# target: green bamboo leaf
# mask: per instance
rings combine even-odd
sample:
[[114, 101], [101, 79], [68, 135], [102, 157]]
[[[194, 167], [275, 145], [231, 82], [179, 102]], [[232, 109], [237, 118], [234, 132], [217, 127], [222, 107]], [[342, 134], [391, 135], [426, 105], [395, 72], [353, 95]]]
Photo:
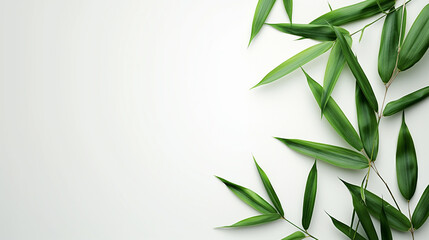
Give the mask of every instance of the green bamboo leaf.
[[244, 227], [258, 225], [271, 222], [277, 220], [281, 218], [281, 216], [277, 214], [265, 214], [256, 216], [248, 218], [247, 218], [236, 223], [232, 225], [221, 227], [222, 228], [227, 228]]
[[340, 221], [329, 215], [330, 218], [336, 228], [344, 234], [351, 239], [358, 240], [366, 240], [364, 237], [355, 231], [349, 226]]
[[313, 24], [325, 24], [329, 23], [329, 24], [337, 26], [341, 25], [355, 21], [367, 18], [377, 14], [383, 11], [386, 11], [391, 8], [395, 4], [395, 0], [367, 0], [358, 3], [341, 8], [331, 11], [317, 18], [310, 23]]
[[333, 46], [333, 42], [323, 42], [306, 49], [287, 60], [278, 66], [270, 72], [257, 84], [253, 88], [266, 84], [270, 83], [277, 80], [282, 77], [290, 73], [327, 51]]
[[251, 37], [249, 42], [249, 46], [250, 44], [254, 38], [259, 32], [266, 20], [276, 0], [259, 0], [255, 11], [252, 26]]
[[294, 139], [290, 139], [276, 138], [283, 143], [293, 150], [316, 159], [321, 160], [341, 168], [354, 169], [363, 169], [368, 167], [368, 162], [366, 158], [360, 154], [354, 151], [347, 149], [335, 146], [324, 144], [301, 140]]
[[417, 182], [418, 174], [418, 170], [417, 159], [414, 145], [413, 140], [410, 133], [408, 128], [405, 122], [405, 115], [403, 112], [402, 124], [399, 133], [397, 146], [396, 157], [396, 169], [398, 185], [399, 189], [401, 193], [405, 199], [410, 200], [413, 196], [415, 192]]
[[393, 9], [387, 16], [384, 22], [381, 38], [378, 59], [378, 71], [379, 75], [384, 83], [387, 83], [391, 78], [393, 74], [396, 64], [399, 43], [401, 32], [402, 8], [398, 10]]
[[[410, 229], [411, 225], [409, 219], [397, 209], [387, 202], [373, 193], [365, 189], [365, 202], [368, 210], [371, 215], [380, 220], [381, 210], [382, 206], [384, 206], [387, 218], [389, 222], [390, 227], [399, 231], [406, 232]], [[349, 190], [351, 192], [355, 195], [359, 195], [361, 190], [360, 186], [353, 185], [344, 181], [343, 182]]]
[[398, 67], [402, 72], [408, 69], [418, 62], [423, 56], [429, 47], [429, 4], [427, 4], [422, 10], [414, 22], [402, 45], [401, 50], [399, 54]]
[[417, 229], [421, 227], [425, 222], [429, 216], [429, 185], [428, 185], [425, 190], [420, 199], [416, 207], [412, 216], [412, 221], [414, 229]]
[[257, 194], [251, 190], [241, 186], [228, 181], [220, 177], [215, 176], [224, 183], [234, 194], [244, 202], [256, 210], [264, 214], [268, 214], [273, 213], [277, 214], [276, 210], [266, 201], [261, 197]]
[[[335, 33], [332, 28], [327, 25], [304, 24], [279, 23], [280, 24], [266, 24], [281, 32], [294, 35], [321, 41], [332, 41], [336, 39]], [[348, 34], [348, 31], [342, 28], [338, 30], [344, 34]]]
[[388, 220], [386, 214], [384, 206], [382, 205], [381, 213], [380, 218], [380, 228], [381, 236], [382, 240], [393, 240], [392, 234], [390, 229]]
[[427, 97], [429, 96], [429, 86], [424, 88], [423, 88], [407, 95], [397, 100], [388, 103], [385, 108], [383, 112], [384, 117], [385, 116], [389, 116], [401, 111], [407, 108], [408, 107], [413, 105], [423, 100]]
[[306, 235], [303, 233], [299, 231], [295, 232], [288, 236], [282, 239], [283, 240], [300, 240], [306, 238]]
[[352, 72], [359, 86], [369, 103], [371, 107], [374, 111], [378, 111], [378, 104], [375, 96], [371, 86], [368, 79], [365, 74], [357, 59], [353, 53], [344, 36], [334, 26], [334, 30], [337, 36], [337, 40], [341, 46], [342, 51], [350, 69]]
[[304, 198], [303, 206], [302, 225], [306, 231], [309, 227], [313, 213], [316, 196], [317, 188], [317, 171], [316, 160], [313, 166], [308, 175], [305, 191]]
[[356, 93], [355, 98], [359, 131], [366, 154], [370, 157], [371, 160], [375, 160], [377, 156], [379, 143], [379, 138], [378, 125], [377, 118], [375, 112], [371, 108], [365, 97], [360, 89], [358, 85], [356, 85]]
[[[326, 118], [331, 125], [337, 132], [340, 136], [344, 138], [350, 145], [359, 151], [362, 150], [363, 146], [358, 134], [343, 112], [333, 99], [330, 97], [323, 113]], [[303, 71], [306, 76], [308, 84], [316, 100], [321, 108], [321, 98], [323, 90], [322, 86], [321, 86], [315, 81], [303, 70]]]
[[292, 19], [293, 7], [293, 0], [283, 0], [284, 6], [287, 14], [290, 21], [290, 23], [292, 23]]
[[266, 174], [260, 166], [259, 166], [254, 157], [253, 157], [255, 164], [266, 191], [274, 206], [277, 210], [280, 215], [283, 216], [284, 216], [284, 212], [282, 206], [276, 193], [269, 179]]

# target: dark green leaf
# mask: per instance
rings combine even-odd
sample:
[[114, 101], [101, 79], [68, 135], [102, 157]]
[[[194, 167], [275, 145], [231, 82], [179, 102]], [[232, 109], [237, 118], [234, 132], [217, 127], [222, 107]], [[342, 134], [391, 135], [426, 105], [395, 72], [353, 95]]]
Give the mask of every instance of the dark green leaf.
[[269, 179], [263, 170], [258, 164], [255, 159], [256, 158], [253, 158], [259, 174], [264, 186], [266, 191], [274, 206], [277, 209], [278, 213], [282, 216], [284, 216], [284, 212], [282, 208], [282, 206], [276, 193]]
[[282, 77], [290, 73], [327, 51], [333, 46], [333, 42], [323, 42], [306, 49], [287, 60], [278, 66], [270, 72], [257, 84], [253, 88], [266, 84], [270, 83], [277, 80]]
[[303, 233], [299, 231], [296, 232], [282, 239], [283, 240], [300, 240], [306, 238], [306, 235]]
[[271, 222], [277, 220], [281, 218], [281, 216], [277, 214], [262, 214], [264, 215], [260, 215], [248, 218], [240, 221], [232, 225], [221, 227], [224, 228], [230, 228], [241, 227], [252, 226], [266, 223]]
[[290, 148], [298, 152], [303, 154], [326, 162], [331, 164], [342, 168], [353, 169], [360, 169], [367, 168], [369, 164], [366, 158], [360, 154], [354, 151], [347, 149], [335, 146], [324, 144], [301, 140], [294, 139], [290, 139], [276, 138]]
[[378, 104], [370, 83], [363, 70], [356, 58], [347, 42], [341, 32], [334, 27], [334, 30], [337, 36], [337, 42], [341, 45], [342, 51], [350, 69], [355, 77], [358, 84], [363, 93], [372, 109], [377, 112], [378, 110]]
[[[362, 150], [363, 146], [361, 141], [356, 131], [347, 118], [343, 112], [336, 103], [330, 96], [328, 102], [323, 113], [326, 118], [331, 125], [337, 132], [341, 136], [352, 146], [359, 151]], [[306, 76], [308, 84], [316, 100], [321, 108], [321, 97], [323, 89], [319, 84], [315, 81], [303, 70], [303, 71]]]
[[238, 197], [244, 202], [256, 210], [262, 213], [266, 214], [273, 213], [277, 214], [276, 210], [266, 201], [261, 197], [257, 194], [251, 190], [241, 186], [228, 181], [220, 177], [216, 177], [220, 180]]
[[411, 67], [419, 61], [423, 56], [429, 47], [429, 4], [427, 4], [422, 10], [413, 24], [403, 43], [399, 56], [398, 67], [401, 71], [404, 71]]
[[[332, 41], [336, 39], [335, 33], [332, 28], [327, 25], [304, 24], [279, 23], [280, 24], [267, 24], [281, 32], [294, 35], [321, 41]], [[338, 30], [344, 34], [348, 34], [348, 31], [342, 28]]]
[[351, 193], [354, 208], [364, 230], [369, 239], [370, 240], [378, 240], [378, 237], [372, 221], [368, 211], [365, 204], [360, 196], [361, 195], [357, 195], [352, 192]]
[[405, 122], [405, 116], [403, 112], [402, 124], [399, 133], [397, 146], [396, 157], [396, 172], [399, 190], [405, 199], [410, 200], [415, 192], [417, 181], [418, 176], [418, 172], [417, 159], [414, 145], [413, 140], [410, 133], [408, 128]]
[[408, 107], [413, 105], [423, 100], [427, 97], [429, 96], [429, 86], [424, 88], [423, 88], [405, 96], [397, 100], [391, 102], [387, 104], [383, 112], [384, 117], [385, 116], [389, 116], [401, 111], [407, 108]]
[[293, 7], [293, 0], [283, 0], [284, 6], [287, 14], [290, 21], [290, 23], [292, 23], [292, 19]]
[[329, 216], [331, 219], [335, 227], [344, 234], [351, 239], [358, 240], [366, 240], [364, 237], [355, 231], [347, 225], [343, 223], [331, 216]]
[[254, 38], [259, 32], [266, 20], [276, 0], [259, 0], [256, 8], [253, 20], [252, 27], [251, 37], [249, 43], [249, 45]]
[[386, 214], [384, 206], [382, 205], [381, 213], [380, 218], [380, 229], [382, 240], [393, 240], [391, 231], [390, 229], [388, 220]]
[[309, 227], [313, 213], [316, 196], [317, 188], [317, 172], [316, 161], [309, 173], [306, 184], [303, 206], [302, 225], [306, 231]]
[[429, 186], [427, 186], [418, 203], [415, 209], [412, 217], [412, 221], [414, 229], [417, 229], [421, 227], [425, 222], [429, 216]]
[[317, 18], [310, 23], [313, 24], [325, 24], [329, 23], [329, 24], [337, 26], [341, 25], [355, 21], [367, 18], [386, 10], [390, 9], [395, 4], [395, 0], [367, 0], [361, 2], [331, 11]]
[[360, 89], [358, 85], [356, 85], [356, 98], [355, 100], [356, 104], [358, 124], [360, 136], [361, 137], [365, 152], [369, 156], [371, 160], [375, 160], [377, 156], [379, 143], [379, 136], [377, 118], [375, 112], [371, 108], [365, 97]]

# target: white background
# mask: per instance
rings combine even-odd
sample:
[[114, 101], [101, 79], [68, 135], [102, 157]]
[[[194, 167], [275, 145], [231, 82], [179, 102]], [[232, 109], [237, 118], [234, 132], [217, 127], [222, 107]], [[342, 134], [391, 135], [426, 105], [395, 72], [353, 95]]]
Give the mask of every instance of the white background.
[[[256, 0], [180, 0], [143, 1], [139, 0], [79, 0], [69, 1], [47, 0], [3, 0], [0, 4], [0, 221], [0, 239], [57, 239], [142, 239], [149, 240], [172, 239], [221, 239], [226, 240], [279, 239], [296, 230], [285, 222], [279, 221], [264, 226], [231, 230], [214, 230], [216, 226], [228, 225], [257, 213], [238, 200], [214, 175], [218, 175], [253, 189], [266, 197], [252, 160], [252, 153], [269, 176], [282, 202], [287, 218], [300, 225], [303, 192], [307, 175], [313, 161], [288, 149], [272, 137], [298, 138], [344, 146], [348, 146], [320, 116], [320, 112], [301, 72], [297, 71], [274, 83], [252, 90], [248, 90], [274, 67], [303, 49], [314, 44], [311, 40], [294, 41], [295, 37], [264, 27], [251, 46], [247, 47]], [[346, 222], [350, 221], [352, 207], [349, 194], [338, 178], [359, 184], [366, 171], [347, 171], [319, 162], [319, 184], [315, 210], [310, 232], [322, 239], [344, 239], [343, 235], [336, 231], [324, 211]], [[429, 150], [427, 146], [429, 105], [428, 100], [407, 110], [407, 122], [414, 139], [419, 160], [419, 179], [416, 193], [410, 204], [413, 209], [429, 180]], [[400, 196], [396, 183], [394, 161], [400, 114], [382, 119], [380, 152], [377, 164], [405, 211], [406, 205]], [[353, 48], [370, 80], [380, 104], [385, 89], [377, 74], [377, 57], [382, 20], [366, 30], [360, 44], [356, 34]], [[389, 90], [387, 101], [393, 100], [427, 85], [429, 57], [425, 56], [415, 67], [399, 75]], [[354, 103], [354, 79], [346, 66], [333, 95], [352, 123], [357, 127]], [[307, 0], [294, 2], [294, 22], [304, 23], [329, 10], [326, 1]], [[304, 67], [313, 77], [321, 83], [328, 53]], [[377, 177], [371, 173], [369, 188], [391, 202], [391, 198]], [[268, 22], [287, 22], [282, 2], [278, 0]], [[427, 1], [415, 0], [408, 5], [408, 23], [412, 22]], [[429, 232], [428, 224], [416, 233], [416, 239], [426, 239]], [[352, 32], [375, 18], [345, 26]], [[336, 8], [356, 2], [332, 0], [331, 5]], [[395, 233], [397, 239], [411, 239], [410, 233]]]

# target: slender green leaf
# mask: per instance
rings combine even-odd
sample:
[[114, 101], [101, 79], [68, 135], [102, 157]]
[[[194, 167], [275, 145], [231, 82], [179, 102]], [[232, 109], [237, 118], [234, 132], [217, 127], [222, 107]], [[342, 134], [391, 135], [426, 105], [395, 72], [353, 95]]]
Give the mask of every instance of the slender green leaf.
[[324, 144], [301, 140], [294, 139], [290, 139], [276, 138], [283, 143], [293, 150], [303, 154], [326, 162], [341, 168], [354, 169], [362, 169], [368, 167], [368, 162], [366, 158], [360, 154], [354, 151], [347, 149], [335, 146]]
[[[410, 223], [408, 218], [398, 210], [387, 202], [373, 193], [365, 189], [365, 202], [368, 210], [371, 215], [380, 220], [381, 210], [382, 206], [384, 206], [387, 218], [389, 222], [390, 227], [399, 231], [406, 232], [411, 228]], [[349, 190], [351, 192], [355, 195], [359, 195], [361, 190], [360, 186], [353, 185], [344, 181], [343, 181], [346, 186]]]
[[385, 108], [383, 112], [384, 117], [385, 116], [389, 116], [401, 111], [407, 108], [408, 107], [413, 105], [423, 100], [427, 97], [429, 96], [429, 86], [424, 88], [423, 88], [407, 95], [397, 100], [388, 103]]
[[425, 190], [420, 199], [416, 207], [412, 216], [412, 221], [414, 229], [417, 229], [421, 227], [425, 222], [429, 216], [429, 185], [428, 185]]
[[350, 69], [352, 72], [359, 86], [366, 98], [369, 104], [374, 111], [378, 111], [378, 104], [375, 96], [371, 86], [368, 79], [365, 74], [357, 59], [353, 53], [345, 38], [334, 26], [334, 30], [337, 36], [338, 41], [341, 46], [342, 51]]
[[271, 222], [277, 220], [281, 218], [281, 216], [277, 214], [265, 214], [256, 216], [248, 218], [247, 218], [236, 223], [232, 225], [221, 227], [223, 228], [227, 228], [244, 227], [258, 225]]
[[252, 26], [251, 37], [249, 43], [249, 45], [254, 38], [259, 32], [266, 20], [276, 0], [259, 0], [255, 11]]
[[329, 216], [331, 219], [335, 227], [344, 234], [351, 239], [358, 240], [366, 240], [364, 237], [355, 231], [349, 226], [345, 224], [331, 216]]
[[380, 218], [380, 227], [381, 239], [384, 240], [393, 240], [393, 239], [389, 224], [386, 214], [384, 206], [382, 205], [381, 213]]
[[427, 4], [422, 10], [413, 24], [403, 43], [399, 56], [398, 67], [402, 72], [408, 69], [418, 62], [423, 56], [429, 47], [429, 4]]
[[308, 175], [304, 196], [303, 208], [302, 223], [303, 228], [306, 230], [308, 229], [311, 221], [315, 203], [317, 188], [317, 171], [316, 160], [313, 166]]
[[333, 46], [333, 42], [323, 42], [306, 49], [287, 60], [278, 66], [270, 72], [257, 84], [253, 88], [266, 84], [270, 83], [277, 80], [282, 77], [290, 73], [327, 51]]
[[402, 8], [398, 10], [393, 9], [387, 16], [384, 22], [381, 38], [378, 59], [378, 71], [379, 75], [384, 83], [387, 83], [391, 78], [393, 74], [396, 64], [399, 42], [400, 38], [402, 15]]
[[261, 197], [257, 194], [251, 190], [241, 186], [228, 181], [220, 177], [216, 177], [220, 180], [239, 198], [244, 202], [256, 210], [264, 214], [275, 213], [277, 214], [276, 210], [266, 201]]
[[405, 122], [405, 115], [403, 112], [402, 124], [399, 133], [397, 146], [396, 157], [396, 172], [399, 190], [405, 199], [410, 200], [413, 196], [415, 192], [417, 181], [418, 175], [418, 171], [417, 158], [414, 145], [413, 140], [410, 133], [408, 128]]
[[266, 191], [274, 206], [277, 210], [280, 215], [283, 216], [284, 216], [284, 212], [282, 206], [276, 193], [269, 179], [266, 174], [263, 170], [258, 164], [255, 159], [256, 158], [253, 158], [259, 174], [264, 186]]
[[[362, 150], [363, 146], [358, 134], [347, 118], [343, 112], [333, 99], [330, 97], [326, 106], [325, 107], [324, 115], [333, 128], [337, 131], [338, 134], [342, 137], [353, 147], [359, 151]], [[308, 84], [320, 108], [321, 106], [321, 99], [323, 88], [315, 81], [303, 70], [303, 71], [306, 76]]]
[[293, 7], [293, 0], [283, 0], [284, 6], [287, 14], [290, 21], [290, 23], [292, 23], [292, 19]]
[[303, 233], [299, 231], [295, 232], [288, 236], [282, 239], [283, 240], [300, 240], [306, 238], [306, 235]]
[[[335, 33], [332, 28], [327, 25], [304, 24], [279, 23], [280, 24], [266, 24], [283, 33], [291, 34], [305, 38], [308, 38], [316, 40], [325, 41], [332, 41], [336, 39]], [[338, 30], [344, 34], [348, 34], [348, 31], [342, 28]]]
[[379, 143], [379, 138], [378, 125], [377, 118], [375, 112], [371, 108], [365, 97], [360, 89], [358, 85], [356, 85], [356, 91], [355, 98], [359, 131], [366, 154], [370, 157], [371, 160], [375, 160], [377, 156]]
[[389, 9], [395, 4], [395, 0], [367, 0], [358, 3], [341, 8], [331, 11], [317, 18], [310, 23], [313, 24], [325, 24], [329, 23], [329, 24], [337, 26], [367, 18]]

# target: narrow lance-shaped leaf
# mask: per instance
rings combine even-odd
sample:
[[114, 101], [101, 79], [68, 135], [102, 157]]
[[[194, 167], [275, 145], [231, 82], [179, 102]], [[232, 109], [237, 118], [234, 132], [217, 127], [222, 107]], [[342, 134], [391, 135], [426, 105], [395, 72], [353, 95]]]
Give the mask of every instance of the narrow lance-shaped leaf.
[[413, 24], [402, 45], [401, 50], [399, 54], [398, 67], [402, 72], [408, 69], [418, 62], [422, 58], [429, 47], [429, 4], [427, 4], [422, 10]]
[[362, 68], [358, 62], [350, 47], [342, 34], [338, 30], [338, 29], [334, 27], [334, 30], [337, 36], [337, 40], [341, 46], [342, 51], [350, 69], [352, 72], [359, 86], [366, 98], [369, 104], [374, 111], [378, 112], [378, 104], [375, 96], [371, 86], [368, 79], [365, 74]]
[[397, 100], [388, 103], [385, 108], [383, 112], [384, 117], [385, 116], [389, 116], [399, 112], [423, 100], [427, 97], [429, 96], [429, 86], [424, 88], [423, 88], [407, 95]]
[[429, 185], [428, 185], [425, 190], [420, 199], [416, 207], [412, 216], [412, 221], [414, 229], [417, 229], [421, 227], [425, 222], [429, 216]]
[[384, 206], [382, 205], [381, 213], [380, 218], [380, 225], [381, 239], [384, 240], [393, 240], [392, 234], [390, 229], [388, 220], [386, 214]]
[[276, 210], [266, 201], [261, 197], [257, 194], [251, 190], [241, 186], [228, 181], [220, 177], [216, 177], [220, 180], [239, 198], [244, 202], [256, 210], [264, 214], [275, 213], [277, 214]]
[[244, 227], [258, 225], [271, 222], [277, 220], [281, 218], [281, 216], [277, 214], [263, 214], [265, 215], [260, 215], [244, 219], [232, 225], [221, 227], [223, 228], [227, 228]]
[[252, 26], [251, 37], [249, 43], [249, 45], [254, 38], [259, 32], [266, 20], [276, 0], [259, 0], [255, 11]]
[[283, 216], [284, 216], [284, 212], [282, 206], [276, 193], [269, 179], [266, 174], [263, 170], [258, 164], [255, 159], [256, 158], [253, 158], [259, 174], [264, 186], [266, 191], [274, 206], [277, 210], [280, 215]]
[[355, 21], [367, 18], [377, 14], [383, 11], [386, 11], [391, 8], [395, 4], [395, 0], [367, 0], [358, 3], [341, 8], [331, 11], [317, 18], [310, 23], [313, 24], [325, 24], [329, 23], [329, 24], [337, 26], [341, 25]]
[[[325, 107], [324, 115], [328, 121], [338, 134], [342, 137], [353, 147], [359, 151], [363, 148], [362, 142], [358, 135], [356, 131], [343, 112], [333, 99], [330, 97], [326, 106]], [[303, 71], [306, 76], [308, 84], [320, 108], [321, 106], [321, 97], [323, 89], [319, 84], [315, 81], [303, 70]]]
[[287, 60], [278, 66], [270, 72], [257, 84], [253, 88], [266, 84], [270, 83], [277, 80], [282, 77], [283, 77], [297, 69], [327, 51], [333, 46], [333, 42], [323, 42], [306, 49]]
[[356, 91], [355, 98], [357, 113], [358, 124], [360, 136], [364, 147], [364, 149], [367, 155], [371, 160], [375, 160], [377, 156], [379, 143], [379, 135], [377, 118], [375, 113], [370, 106], [358, 85], [356, 85]]
[[283, 143], [293, 150], [316, 159], [324, 161], [338, 167], [350, 169], [360, 169], [367, 168], [369, 165], [367, 159], [362, 155], [354, 151], [347, 149], [335, 146], [324, 144], [301, 140], [294, 139], [290, 139], [276, 138]]
[[312, 168], [309, 173], [307, 180], [306, 185], [304, 196], [303, 208], [302, 223], [303, 228], [306, 230], [308, 229], [310, 224], [314, 208], [316, 196], [317, 188], [317, 171], [316, 160]]
[[410, 200], [413, 196], [415, 192], [417, 181], [418, 175], [418, 171], [417, 158], [413, 141], [409, 130], [405, 122], [405, 115], [403, 112], [402, 124], [399, 133], [397, 146], [396, 157], [396, 172], [399, 190], [405, 199]]
[[331, 219], [335, 227], [344, 234], [351, 239], [358, 240], [366, 240], [363, 236], [358, 233], [349, 226], [331, 216], [329, 216]]
[[399, 43], [401, 32], [402, 11], [402, 7], [398, 10], [393, 9], [386, 17], [384, 23], [382, 31], [379, 51], [378, 60], [378, 72], [380, 77], [384, 83], [387, 83], [391, 78], [395, 68], [396, 64]]
[[[304, 24], [302, 24], [278, 23], [280, 24], [266, 24], [272, 27], [281, 32], [294, 35], [316, 40], [325, 41], [332, 41], [336, 39], [335, 33], [330, 26], [326, 25]], [[338, 30], [344, 34], [348, 34], [348, 31], [342, 28]]]
[[293, 7], [293, 0], [283, 0], [284, 6], [287, 14], [290, 21], [290, 23], [292, 23], [292, 19]]
[[303, 233], [299, 231], [295, 232], [288, 236], [282, 239], [283, 240], [300, 240], [306, 238], [306, 235]]

